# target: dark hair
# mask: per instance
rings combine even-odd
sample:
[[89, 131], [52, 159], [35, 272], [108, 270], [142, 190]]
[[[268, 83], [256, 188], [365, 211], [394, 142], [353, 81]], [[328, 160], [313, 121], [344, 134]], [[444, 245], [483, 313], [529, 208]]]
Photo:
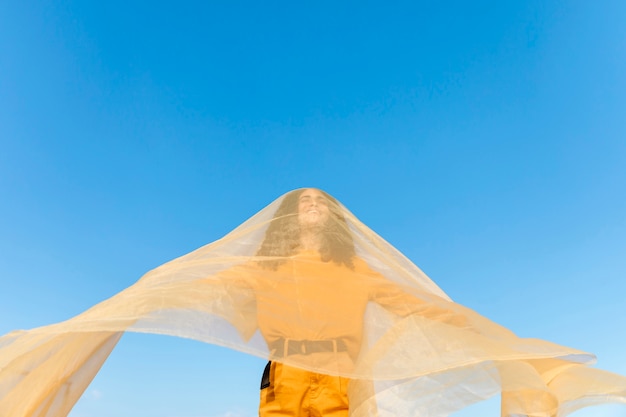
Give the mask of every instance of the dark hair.
[[[300, 225], [298, 221], [298, 209], [299, 197], [307, 189], [298, 189], [286, 194], [266, 231], [264, 239], [256, 255], [265, 256], [287, 257], [296, 254], [300, 248]], [[322, 190], [319, 190], [327, 200], [330, 217], [322, 227], [321, 234], [321, 245], [319, 251], [322, 262], [332, 261], [339, 265], [343, 264], [353, 270], [353, 258], [355, 254], [354, 242], [338, 203], [334, 198]], [[284, 259], [260, 261], [262, 267], [276, 270], [280, 264], [285, 263]]]

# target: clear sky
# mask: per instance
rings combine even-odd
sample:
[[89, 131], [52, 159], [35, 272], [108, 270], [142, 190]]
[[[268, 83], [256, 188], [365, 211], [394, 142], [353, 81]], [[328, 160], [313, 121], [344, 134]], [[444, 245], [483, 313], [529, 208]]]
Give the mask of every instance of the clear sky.
[[[527, 337], [538, 337], [598, 354], [598, 367], [626, 375], [626, 1], [566, 1], [251, 2], [11, 0], [0, 3], [0, 333], [65, 320], [134, 283], [146, 271], [224, 235], [277, 197], [291, 189], [314, 185], [334, 195], [364, 222], [409, 257], [457, 301]], [[70, 416], [75, 417], [250, 417], [256, 415], [262, 360], [201, 343], [151, 335], [126, 334]], [[624, 417], [626, 405], [581, 410], [573, 416]], [[463, 411], [459, 417], [498, 416], [497, 399]]]

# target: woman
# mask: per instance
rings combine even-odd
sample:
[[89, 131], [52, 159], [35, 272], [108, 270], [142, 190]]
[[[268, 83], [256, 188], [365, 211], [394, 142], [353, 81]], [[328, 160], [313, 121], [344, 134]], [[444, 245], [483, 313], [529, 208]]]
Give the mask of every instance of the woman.
[[[354, 269], [354, 247], [343, 218], [335, 209], [336, 203], [330, 196], [316, 189], [305, 189], [289, 193], [284, 199], [267, 231], [266, 236], [257, 255], [262, 256], [278, 256], [280, 259], [261, 262], [263, 268], [276, 270], [279, 275], [285, 270], [305, 272], [308, 263], [314, 263], [317, 256], [321, 262], [334, 262], [335, 269], [348, 268]], [[264, 371], [261, 383], [261, 395], [259, 413], [261, 417], [280, 415], [300, 416], [311, 413], [326, 416], [348, 416], [347, 378], [322, 374], [294, 367], [277, 362], [269, 362]], [[319, 324], [316, 329], [305, 325], [294, 334], [293, 329], [262, 319], [273, 315], [260, 314], [259, 324], [272, 352], [286, 357], [296, 355], [325, 355], [341, 364], [347, 358], [339, 359], [348, 348], [338, 328], [332, 332], [333, 337], [323, 335], [324, 331], [329, 332], [327, 320], [333, 318], [327, 299], [320, 291], [319, 281], [312, 285], [301, 280], [329, 279], [327, 274], [322, 277], [299, 275], [301, 286], [292, 281], [289, 285], [281, 285], [282, 295], [290, 311], [284, 311], [286, 306], [268, 302], [258, 301], [258, 309], [261, 314], [264, 304], [273, 309], [278, 307], [286, 317], [304, 314], [297, 304], [288, 301], [295, 299], [294, 295], [306, 285], [311, 304], [317, 304], [319, 308], [309, 309], [309, 315], [315, 316], [315, 321], [309, 317], [306, 321]], [[297, 255], [288, 262], [283, 258]], [[326, 328], [319, 329], [320, 324]]]

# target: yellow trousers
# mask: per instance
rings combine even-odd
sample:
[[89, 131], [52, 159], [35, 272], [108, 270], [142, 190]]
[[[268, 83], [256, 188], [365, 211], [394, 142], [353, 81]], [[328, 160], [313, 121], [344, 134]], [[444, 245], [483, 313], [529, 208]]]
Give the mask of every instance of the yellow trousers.
[[348, 400], [347, 391], [349, 379], [341, 377], [316, 373], [288, 366], [275, 362], [271, 362], [269, 373], [269, 386], [262, 387], [260, 396], [259, 417], [287, 416], [292, 417], [348, 417]]

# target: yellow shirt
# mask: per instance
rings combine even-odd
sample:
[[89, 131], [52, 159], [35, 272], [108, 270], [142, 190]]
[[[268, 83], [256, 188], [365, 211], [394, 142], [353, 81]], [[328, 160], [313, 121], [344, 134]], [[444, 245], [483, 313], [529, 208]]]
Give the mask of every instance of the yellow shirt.
[[[427, 316], [442, 315], [443, 309], [428, 305], [425, 301], [403, 291], [398, 284], [392, 282], [373, 270], [361, 259], [354, 257], [354, 269], [331, 261], [323, 262], [316, 251], [306, 251], [292, 256], [274, 270], [251, 264], [229, 271], [228, 275], [235, 287], [245, 286], [250, 290], [248, 303], [256, 305], [244, 307], [240, 300], [239, 310], [249, 312], [244, 316], [249, 318], [254, 310], [256, 317], [256, 323], [270, 350], [286, 341], [340, 341], [334, 349], [347, 352], [353, 361], [359, 354], [363, 337], [364, 319], [367, 303], [375, 302], [396, 315], [403, 316], [415, 313]], [[333, 350], [333, 345], [328, 345], [320, 350]], [[284, 350], [277, 355], [290, 354]]]

